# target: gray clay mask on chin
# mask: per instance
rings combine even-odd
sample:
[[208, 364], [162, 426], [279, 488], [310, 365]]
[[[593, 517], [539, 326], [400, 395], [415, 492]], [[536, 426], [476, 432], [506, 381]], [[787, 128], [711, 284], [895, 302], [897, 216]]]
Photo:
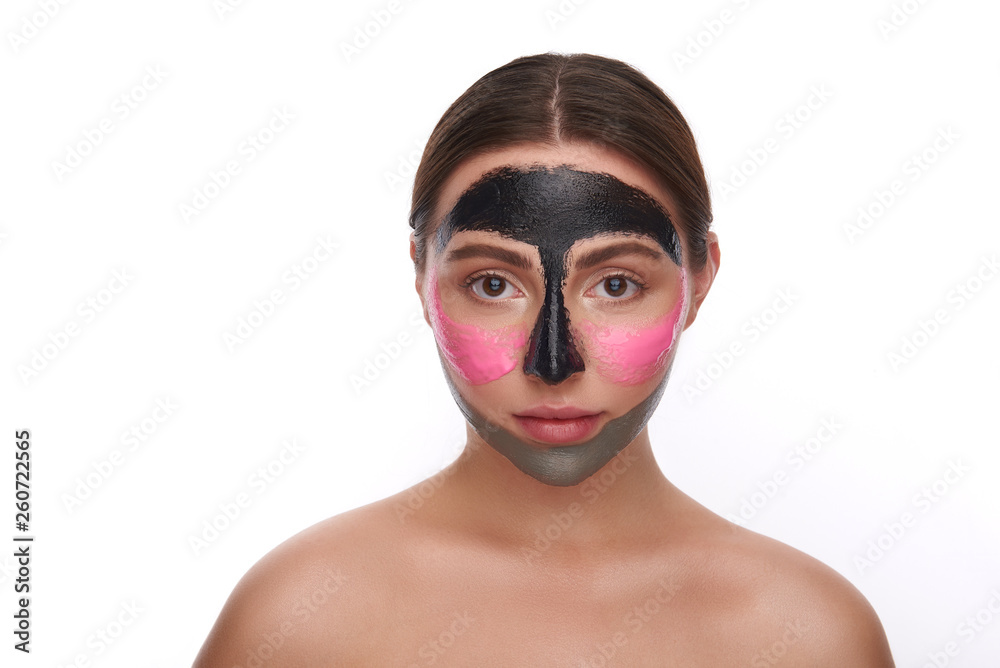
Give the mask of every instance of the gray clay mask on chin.
[[[586, 370], [579, 342], [573, 338], [563, 293], [570, 247], [579, 240], [606, 234], [640, 235], [656, 242], [667, 258], [681, 270], [681, 297], [675, 309], [656, 325], [642, 330], [609, 331], [585, 322], [579, 324], [589, 332], [587, 358], [604, 376], [629, 384], [663, 370], [685, 315], [686, 276], [682, 266], [681, 245], [668, 213], [653, 197], [607, 174], [572, 170], [569, 166], [521, 168], [507, 167], [490, 171], [468, 188], [441, 222], [435, 240], [438, 253], [443, 253], [455, 232], [484, 230], [537, 247], [544, 277], [544, 299], [530, 333], [511, 331], [488, 332], [450, 321], [442, 312], [434, 271], [429, 274], [432, 292], [430, 311], [448, 385], [460, 409], [481, 438], [523, 472], [544, 483], [557, 486], [575, 486], [602, 468], [643, 430], [663, 394], [670, 369], [652, 392], [626, 413], [609, 421], [599, 432], [583, 443], [563, 446], [531, 444], [486, 419], [463, 396], [454, 383], [449, 370], [472, 384], [486, 383], [510, 372], [529, 374], [549, 385], [557, 385]], [[526, 351], [519, 360], [511, 350]]]

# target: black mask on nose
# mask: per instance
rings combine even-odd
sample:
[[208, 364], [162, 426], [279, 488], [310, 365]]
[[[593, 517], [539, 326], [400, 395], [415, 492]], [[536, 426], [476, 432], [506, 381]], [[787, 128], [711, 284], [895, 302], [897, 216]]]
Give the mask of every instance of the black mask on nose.
[[522, 169], [506, 166], [488, 172], [467, 189], [444, 219], [437, 232], [437, 249], [442, 252], [454, 233], [460, 231], [489, 231], [538, 247], [545, 283], [545, 297], [530, 338], [523, 370], [549, 384], [558, 384], [585, 367], [571, 334], [568, 312], [565, 307], [563, 289], [568, 251], [576, 241], [606, 233], [630, 233], [644, 235], [656, 240], [675, 264], [682, 265], [680, 245], [668, 213], [657, 201], [643, 191], [628, 185], [609, 174], [577, 171], [564, 165], [557, 167], [535, 167]]

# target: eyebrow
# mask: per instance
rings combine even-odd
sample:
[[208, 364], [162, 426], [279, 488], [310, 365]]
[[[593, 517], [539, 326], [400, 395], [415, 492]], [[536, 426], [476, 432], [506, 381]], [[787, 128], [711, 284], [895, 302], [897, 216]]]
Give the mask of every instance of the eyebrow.
[[619, 243], [584, 253], [574, 262], [573, 267], [578, 270], [585, 270], [616, 257], [629, 254], [636, 254], [643, 255], [658, 261], [667, 258], [664, 253], [639, 242], [633, 241], [619, 242]]
[[517, 252], [496, 246], [485, 244], [470, 244], [451, 250], [445, 258], [449, 261], [456, 261], [471, 258], [485, 258], [497, 260], [525, 270], [533, 270], [533, 263], [529, 258]]

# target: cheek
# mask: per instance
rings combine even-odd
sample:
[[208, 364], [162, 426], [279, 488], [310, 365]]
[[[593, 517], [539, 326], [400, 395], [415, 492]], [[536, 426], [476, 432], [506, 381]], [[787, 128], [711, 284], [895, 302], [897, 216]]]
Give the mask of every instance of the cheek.
[[429, 312], [435, 337], [444, 357], [469, 384], [478, 385], [499, 379], [520, 365], [522, 351], [527, 341], [527, 332], [522, 328], [512, 326], [496, 329], [486, 329], [454, 322], [443, 312], [436, 279], [436, 271], [429, 274], [431, 290]]
[[663, 368], [679, 333], [686, 311], [685, 307], [687, 290], [686, 272], [681, 271], [681, 297], [672, 311], [652, 325], [644, 328], [632, 328], [616, 326], [602, 326], [586, 320], [582, 321], [580, 327], [585, 337], [587, 354], [596, 364], [598, 373], [609, 380], [624, 385], [634, 385], [647, 381]]

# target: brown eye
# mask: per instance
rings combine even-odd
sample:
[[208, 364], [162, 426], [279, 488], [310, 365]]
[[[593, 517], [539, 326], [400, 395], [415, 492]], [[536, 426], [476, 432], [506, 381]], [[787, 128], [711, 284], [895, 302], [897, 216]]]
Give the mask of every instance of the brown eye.
[[611, 277], [605, 280], [605, 289], [608, 294], [615, 297], [621, 296], [627, 288], [627, 283], [622, 277]]
[[471, 287], [474, 293], [481, 298], [489, 300], [497, 300], [501, 298], [514, 296], [515, 293], [512, 285], [502, 277], [489, 275], [477, 279], [472, 282]]
[[484, 293], [492, 297], [497, 297], [502, 294], [506, 286], [506, 282], [502, 278], [496, 277], [486, 277], [483, 283]]
[[622, 301], [632, 296], [639, 291], [640, 287], [635, 281], [620, 275], [616, 275], [607, 277], [598, 284], [595, 289], [599, 297], [602, 297]]

